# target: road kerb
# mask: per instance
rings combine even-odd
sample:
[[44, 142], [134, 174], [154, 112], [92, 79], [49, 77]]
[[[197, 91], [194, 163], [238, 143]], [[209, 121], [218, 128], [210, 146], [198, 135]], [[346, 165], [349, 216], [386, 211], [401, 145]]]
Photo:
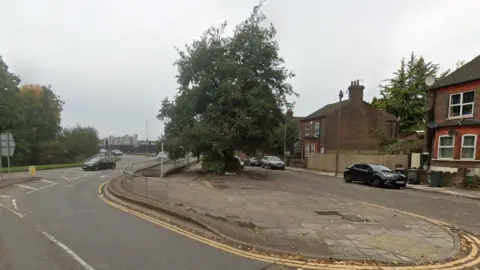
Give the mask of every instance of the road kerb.
[[[445, 263], [441, 263], [430, 265], [406, 266], [353, 265], [348, 262], [336, 262], [332, 264], [309, 261], [291, 259], [287, 259], [273, 255], [260, 254], [253, 251], [248, 251], [227, 245], [188, 231], [158, 219], [126, 207], [111, 201], [102, 194], [102, 190], [106, 182], [99, 187], [99, 197], [105, 202], [111, 206], [149, 221], [185, 236], [211, 246], [233, 254], [251, 259], [306, 269], [313, 269], [338, 270], [342, 269], [363, 270], [372, 270], [376, 269], [391, 270], [416, 270], [427, 269], [431, 270], [450, 269], [465, 269], [474, 265], [480, 264], [480, 257], [478, 251], [478, 247], [480, 244], [480, 240], [471, 234], [465, 234], [460, 237], [470, 244], [470, 250], [469, 254], [459, 259]], [[445, 225], [449, 225], [443, 222], [419, 216], [415, 214], [404, 212], [404, 213], [418, 217], [426, 221], [430, 222], [434, 221], [435, 224], [447, 226]]]

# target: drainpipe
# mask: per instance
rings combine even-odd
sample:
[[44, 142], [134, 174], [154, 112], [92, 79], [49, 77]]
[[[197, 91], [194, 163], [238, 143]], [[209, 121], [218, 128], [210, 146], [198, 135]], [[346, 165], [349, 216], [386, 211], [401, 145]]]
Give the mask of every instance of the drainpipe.
[[[427, 170], [430, 171], [432, 156], [434, 145], [434, 141], [436, 130], [436, 125], [434, 124], [432, 128], [428, 128], [428, 120], [427, 122], [427, 130], [429, 135], [427, 139], [427, 143], [429, 146], [428, 153], [428, 157]], [[428, 119], [429, 120], [432, 120], [433, 123], [435, 119], [434, 115], [435, 115], [436, 92], [436, 91], [433, 91], [431, 95], [432, 95], [432, 108], [429, 112]]]

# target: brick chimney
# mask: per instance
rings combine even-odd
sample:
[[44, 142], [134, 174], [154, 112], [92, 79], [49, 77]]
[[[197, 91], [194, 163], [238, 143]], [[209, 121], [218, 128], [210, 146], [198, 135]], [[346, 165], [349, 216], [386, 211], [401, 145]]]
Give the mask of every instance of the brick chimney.
[[286, 115], [288, 116], [286, 117], [293, 118], [293, 111], [290, 109], [288, 109]]
[[351, 85], [348, 88], [349, 95], [349, 99], [355, 102], [362, 102], [363, 100], [363, 93], [365, 88], [361, 83], [360, 85], [360, 80], [355, 80], [357, 81], [351, 81]]

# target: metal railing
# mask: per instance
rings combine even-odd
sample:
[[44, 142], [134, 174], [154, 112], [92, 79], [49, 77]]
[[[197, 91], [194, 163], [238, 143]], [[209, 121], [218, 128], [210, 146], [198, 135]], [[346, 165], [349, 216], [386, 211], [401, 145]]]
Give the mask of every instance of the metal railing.
[[129, 164], [123, 168], [123, 177], [122, 186], [128, 190], [142, 196], [157, 200], [166, 201], [168, 194], [168, 181], [163, 176], [177, 169], [196, 163], [199, 160], [195, 157], [187, 157], [172, 161], [164, 161], [162, 169], [161, 160], [157, 159], [134, 163]]

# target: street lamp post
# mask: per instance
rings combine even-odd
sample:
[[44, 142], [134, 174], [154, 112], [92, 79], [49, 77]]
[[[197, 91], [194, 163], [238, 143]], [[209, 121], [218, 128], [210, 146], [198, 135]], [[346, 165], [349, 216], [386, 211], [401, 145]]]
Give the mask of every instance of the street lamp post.
[[284, 149], [283, 147], [284, 153], [284, 162], [286, 165], [286, 161], [287, 145], [287, 138], [286, 140], [287, 132], [287, 127], [288, 115], [288, 111], [292, 109], [293, 105], [292, 103], [288, 103], [286, 104], [287, 110], [287, 114], [285, 118], [284, 129]]
[[340, 144], [340, 140], [341, 122], [341, 102], [344, 94], [342, 90], [340, 90], [339, 94], [338, 113], [338, 119], [337, 134], [336, 159], [336, 163], [335, 176], [339, 175], [338, 174], [339, 168], [339, 160]]

